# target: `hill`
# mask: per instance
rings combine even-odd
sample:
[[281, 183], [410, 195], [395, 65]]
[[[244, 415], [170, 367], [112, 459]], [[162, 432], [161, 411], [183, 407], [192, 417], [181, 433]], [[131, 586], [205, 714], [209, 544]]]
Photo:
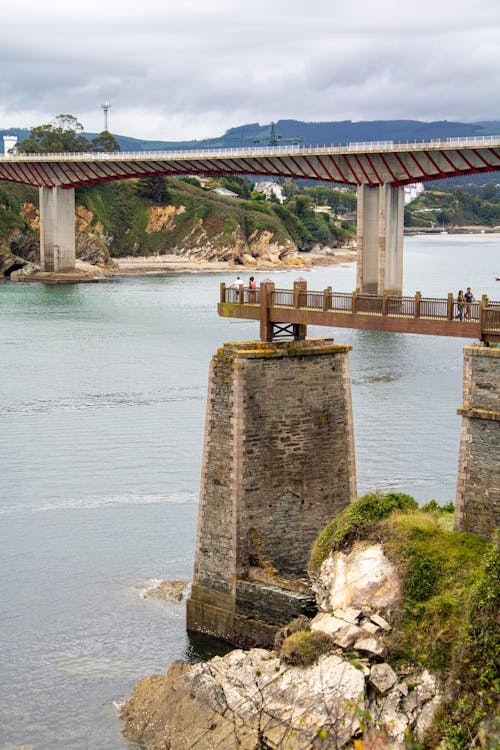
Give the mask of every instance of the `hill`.
[[[324, 187], [315, 189], [290, 187], [291, 193], [286, 204], [281, 204], [276, 200], [267, 200], [246, 180], [235, 176], [211, 181], [204, 187], [194, 178], [164, 178], [132, 179], [76, 190], [76, 240], [77, 256], [92, 263], [106, 264], [112, 257], [176, 254], [188, 260], [226, 261], [251, 267], [267, 265], [303, 265], [304, 261], [298, 254], [298, 250], [308, 251], [316, 245], [337, 247], [348, 243], [354, 235], [354, 227], [350, 222], [338, 217], [339, 213], [351, 212], [356, 200], [353, 192]], [[7, 276], [16, 260], [12, 256], [35, 262], [39, 259], [38, 218], [38, 190], [28, 186], [0, 181], [0, 255], [9, 256], [3, 265]], [[214, 189], [218, 184], [239, 193], [239, 198], [218, 194]], [[331, 207], [331, 211], [318, 213], [313, 210], [318, 200]], [[0, 277], [2, 273], [2, 261], [0, 256]]]
[[[275, 140], [284, 144], [299, 140], [306, 146], [341, 144], [352, 142], [391, 140], [395, 142], [430, 140], [436, 138], [494, 135], [500, 133], [500, 121], [484, 121], [469, 123], [444, 121], [426, 122], [414, 120], [341, 121], [311, 122], [296, 120], [279, 120], [274, 124]], [[114, 134], [123, 151], [138, 151], [211, 148], [250, 147], [257, 141], [262, 145], [269, 145], [272, 137], [272, 124], [251, 123], [229, 129], [223, 134], [212, 138], [186, 141], [162, 140], [149, 140]], [[14, 128], [0, 129], [0, 136], [9, 134], [17, 136], [19, 141], [29, 136], [30, 129]], [[96, 137], [97, 133], [83, 133], [90, 140]]]

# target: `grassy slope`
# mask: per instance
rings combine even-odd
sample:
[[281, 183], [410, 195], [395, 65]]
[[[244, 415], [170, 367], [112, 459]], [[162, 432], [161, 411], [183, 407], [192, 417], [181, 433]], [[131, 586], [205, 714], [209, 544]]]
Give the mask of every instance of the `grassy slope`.
[[[177, 179], [165, 179], [168, 198], [163, 204], [186, 209], [175, 215], [173, 225], [154, 232], [146, 231], [153, 201], [141, 196], [137, 189], [139, 180], [130, 179], [76, 190], [76, 203], [85, 206], [94, 216], [93, 222], [100, 224], [103, 232], [110, 240], [109, 248], [111, 255], [117, 257], [130, 254], [148, 255], [160, 251], [171, 251], [185, 244], [189, 247], [196, 246], [199, 237], [202, 245], [206, 237], [215, 249], [234, 245], [234, 233], [238, 226], [247, 241], [256, 233], [266, 230], [272, 233], [274, 242], [281, 244], [292, 241], [300, 247], [315, 242], [335, 244], [350, 236], [350, 231], [337, 226], [325, 216], [319, 216], [308, 208], [303, 216], [296, 216], [289, 207], [267, 201], [236, 199], [223, 196]], [[5, 240], [16, 227], [29, 228], [20, 215], [20, 206], [24, 202], [38, 203], [37, 189], [11, 183], [0, 182], [0, 240]]]
[[450, 748], [464, 750], [469, 747], [482, 722], [489, 721], [490, 733], [494, 734], [495, 704], [500, 687], [499, 678], [498, 614], [500, 601], [500, 555], [498, 546], [474, 535], [452, 531], [452, 513], [440, 510], [430, 503], [430, 512], [419, 510], [411, 497], [395, 493], [383, 496], [375, 493], [359, 499], [330, 523], [317, 539], [311, 557], [310, 566], [313, 572], [318, 570], [321, 563], [331, 551], [349, 548], [355, 540], [364, 539], [381, 542], [388, 556], [397, 564], [402, 576], [404, 593], [403, 599], [393, 619], [395, 627], [389, 643], [391, 660], [396, 666], [409, 662], [419, 664], [441, 673], [446, 692], [446, 703], [436, 723], [435, 738], [446, 738]]

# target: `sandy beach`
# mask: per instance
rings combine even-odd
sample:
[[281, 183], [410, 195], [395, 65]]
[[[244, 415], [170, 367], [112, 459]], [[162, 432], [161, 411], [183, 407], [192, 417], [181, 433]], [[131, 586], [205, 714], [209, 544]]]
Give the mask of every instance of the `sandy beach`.
[[332, 265], [355, 261], [357, 256], [356, 250], [347, 248], [321, 250], [298, 254], [302, 262], [296, 265], [284, 263], [274, 264], [267, 262], [257, 262], [253, 265], [240, 265], [233, 262], [199, 260], [172, 254], [149, 256], [129, 256], [113, 259], [117, 265], [117, 269], [106, 270], [110, 275], [121, 274], [131, 274], [136, 275], [183, 271], [203, 272], [240, 271], [245, 274], [254, 271], [300, 268], [305, 268], [320, 265]]

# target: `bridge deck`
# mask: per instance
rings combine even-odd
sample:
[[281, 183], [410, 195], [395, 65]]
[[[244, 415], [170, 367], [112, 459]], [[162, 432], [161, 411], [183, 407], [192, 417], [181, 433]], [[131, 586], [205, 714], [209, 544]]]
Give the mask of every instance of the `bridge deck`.
[[222, 283], [218, 312], [221, 316], [261, 321], [261, 338], [270, 338], [270, 331], [290, 326], [301, 327], [303, 334], [307, 325], [382, 330], [396, 332], [480, 339], [487, 343], [500, 342], [500, 302], [489, 301], [486, 297], [461, 309], [451, 294], [445, 298], [427, 298], [417, 292], [415, 296], [368, 295], [333, 292], [330, 288], [323, 291], [308, 291], [303, 281], [291, 289], [275, 289], [273, 284], [262, 284], [259, 289], [253, 290], [243, 287], [227, 287]]

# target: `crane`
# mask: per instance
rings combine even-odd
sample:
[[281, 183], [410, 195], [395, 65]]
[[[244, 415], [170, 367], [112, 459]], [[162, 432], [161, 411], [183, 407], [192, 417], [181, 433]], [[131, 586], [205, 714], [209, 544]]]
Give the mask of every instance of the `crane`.
[[276, 133], [275, 123], [271, 121], [271, 126], [270, 133], [269, 137], [262, 138], [258, 138], [254, 139], [254, 143], [263, 143], [269, 146], [277, 146], [281, 142], [285, 141], [289, 141], [296, 145], [302, 144], [304, 139], [302, 138], [284, 138], [280, 135]]

